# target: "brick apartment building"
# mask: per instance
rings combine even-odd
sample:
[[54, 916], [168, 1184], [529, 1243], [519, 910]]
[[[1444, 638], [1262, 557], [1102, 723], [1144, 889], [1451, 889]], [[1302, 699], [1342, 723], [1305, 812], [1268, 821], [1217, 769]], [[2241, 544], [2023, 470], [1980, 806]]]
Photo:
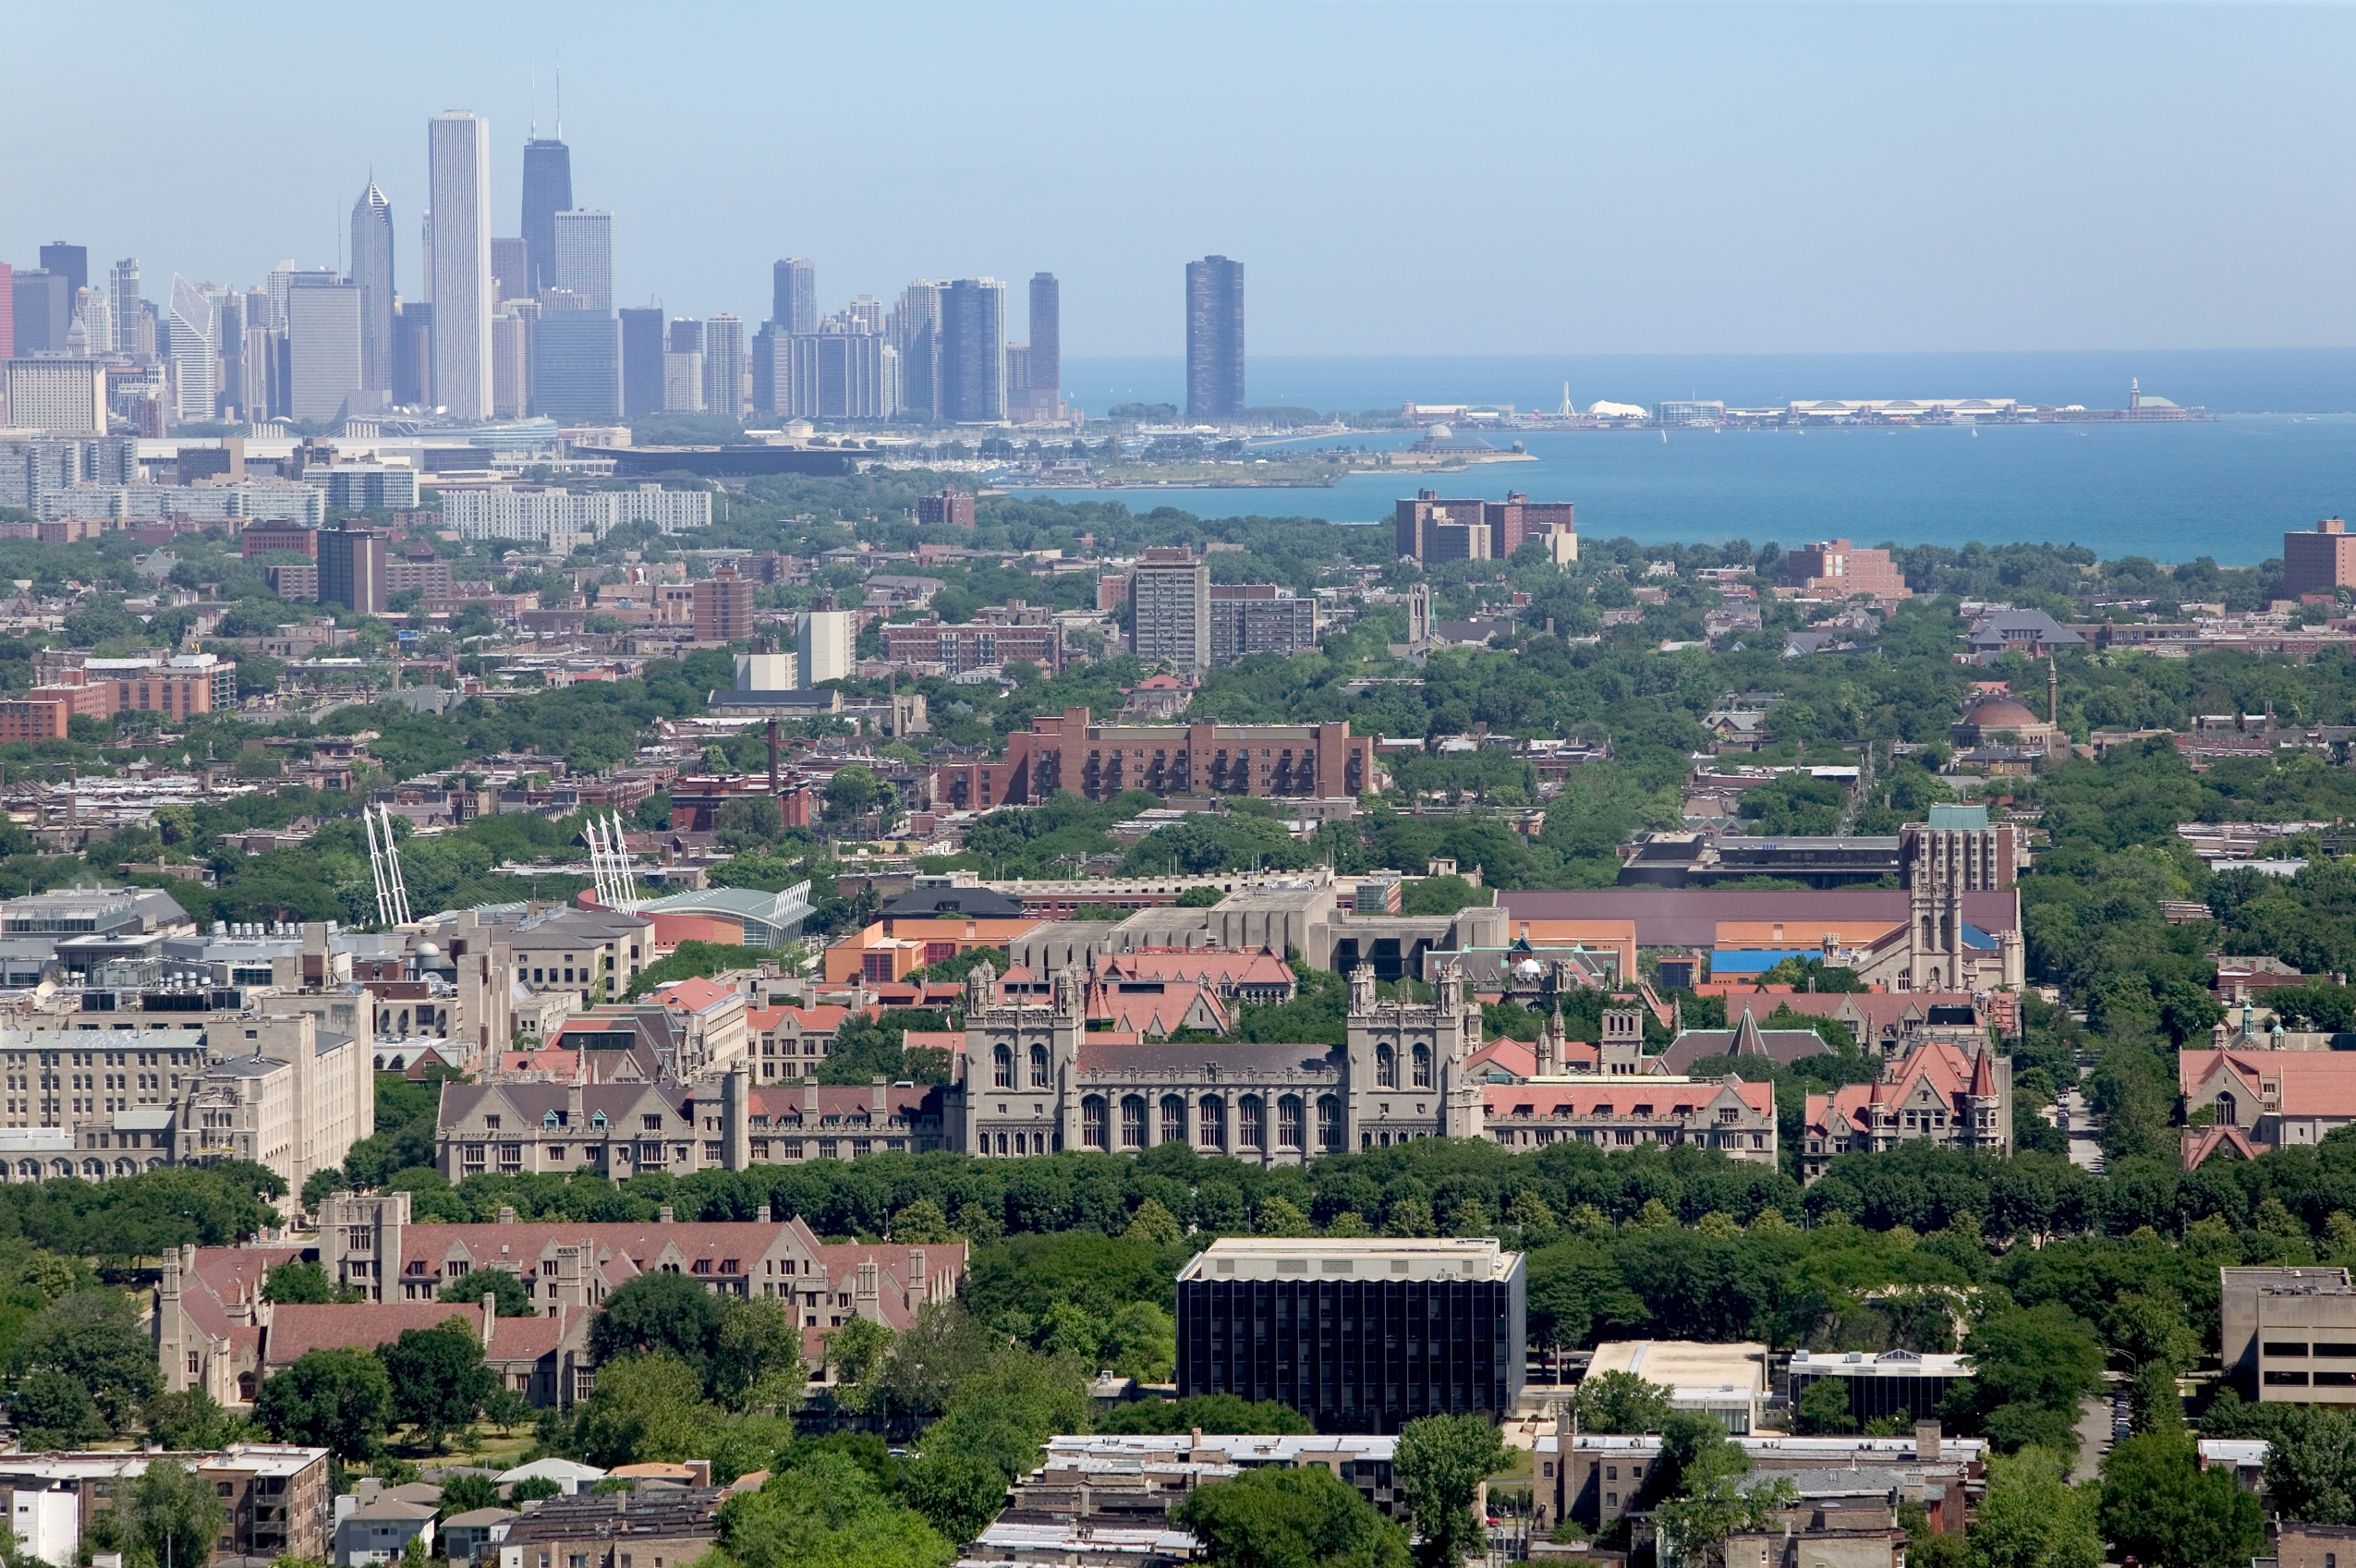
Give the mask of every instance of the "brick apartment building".
[[973, 495], [944, 489], [939, 492], [920, 497], [917, 504], [917, 521], [921, 527], [946, 526], [970, 528], [976, 527], [976, 499]]
[[693, 620], [697, 642], [724, 643], [752, 635], [754, 585], [740, 578], [733, 568], [723, 567], [710, 578], [693, 583]]
[[1209, 723], [1160, 726], [1092, 723], [1087, 708], [1069, 708], [1060, 716], [1036, 716], [1031, 730], [1010, 735], [1002, 760], [942, 767], [935, 772], [935, 798], [959, 809], [1041, 803], [1060, 788], [1099, 801], [1135, 787], [1161, 795], [1220, 794], [1276, 797], [1352, 796], [1381, 786], [1373, 737], [1351, 735], [1347, 723], [1229, 725]]
[[946, 624], [935, 618], [909, 624], [885, 626], [881, 628], [885, 661], [894, 665], [941, 664], [952, 675], [1026, 659], [1053, 675], [1064, 667], [1060, 628], [1044, 611], [1033, 611], [1008, 622]]
[[[1569, 503], [1531, 503], [1525, 495], [1511, 492], [1502, 504], [1473, 499], [1444, 499], [1433, 491], [1420, 491], [1416, 498], [1396, 502], [1396, 553], [1427, 562], [1465, 559], [1505, 559], [1530, 540], [1568, 540], [1567, 559], [1576, 560], [1574, 504]], [[1558, 546], [1558, 561], [1566, 558]]]
[[2330, 594], [2342, 586], [2356, 586], [2356, 536], [2348, 535], [2344, 520], [2335, 517], [2319, 520], [2310, 532], [2286, 532], [2283, 539], [2284, 593], [2292, 598], [2310, 593]]
[[1893, 562], [1888, 550], [1859, 549], [1844, 539], [1814, 542], [1792, 551], [1783, 562], [1783, 583], [1811, 598], [1845, 598], [1863, 595], [1882, 598], [1903, 599], [1912, 597], [1900, 568]]

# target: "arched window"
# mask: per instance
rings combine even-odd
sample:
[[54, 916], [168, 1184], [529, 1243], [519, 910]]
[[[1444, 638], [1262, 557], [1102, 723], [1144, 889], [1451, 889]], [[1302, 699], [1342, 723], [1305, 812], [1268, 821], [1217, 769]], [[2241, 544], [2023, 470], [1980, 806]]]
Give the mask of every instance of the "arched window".
[[1184, 1142], [1187, 1138], [1187, 1106], [1184, 1098], [1175, 1094], [1163, 1096], [1160, 1102], [1160, 1142]]
[[1934, 924], [1934, 917], [1926, 913], [1922, 917], [1922, 927], [1921, 942], [1924, 947], [1931, 948], [1935, 945]]
[[1427, 1043], [1417, 1043], [1413, 1049], [1413, 1061], [1414, 1087], [1427, 1088], [1433, 1084], [1431, 1049]]
[[1398, 1077], [1396, 1053], [1389, 1044], [1379, 1044], [1377, 1049], [1377, 1084], [1378, 1088], [1398, 1088]]
[[2216, 1124], [2220, 1125], [2238, 1126], [2238, 1100], [2230, 1092], [2219, 1094], [2215, 1102]]
[[1328, 1093], [1319, 1097], [1317, 1103], [1318, 1143], [1322, 1149], [1330, 1150], [1342, 1148], [1342, 1124], [1339, 1098]]
[[83, 1161], [83, 1174], [90, 1179], [103, 1179], [105, 1173], [105, 1166], [103, 1161], [95, 1159], [90, 1159]]
[[1140, 1149], [1145, 1146], [1147, 1106], [1143, 1096], [1131, 1094], [1123, 1097], [1121, 1103], [1121, 1146], [1124, 1149]]
[[1084, 1147], [1093, 1149], [1105, 1149], [1108, 1146], [1108, 1107], [1104, 1097], [1092, 1095], [1084, 1099], [1082, 1106], [1083, 1117], [1082, 1137]]
[[993, 1052], [995, 1088], [1014, 1088], [1014, 1061], [1012, 1050], [1008, 1045], [1002, 1043], [995, 1047]]
[[1197, 1141], [1205, 1149], [1226, 1149], [1226, 1105], [1222, 1097], [1207, 1096], [1197, 1103]]
[[1049, 1086], [1049, 1051], [1044, 1044], [1035, 1043], [1030, 1049], [1030, 1087], [1034, 1088], [1043, 1088]]
[[1265, 1112], [1263, 1100], [1255, 1094], [1240, 1098], [1238, 1104], [1238, 1145], [1242, 1149], [1257, 1149], [1265, 1146]]
[[26, 1180], [38, 1180], [42, 1172], [38, 1161], [27, 1160], [18, 1162], [17, 1172], [19, 1178]]
[[1297, 1149], [1302, 1147], [1304, 1136], [1304, 1103], [1297, 1095], [1285, 1095], [1279, 1100], [1278, 1148]]

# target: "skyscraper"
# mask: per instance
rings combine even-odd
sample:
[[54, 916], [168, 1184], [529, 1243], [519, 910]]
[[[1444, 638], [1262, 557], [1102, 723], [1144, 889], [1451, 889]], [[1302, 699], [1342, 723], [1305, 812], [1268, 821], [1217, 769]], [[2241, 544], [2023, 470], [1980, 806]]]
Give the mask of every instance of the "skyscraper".
[[103, 290], [85, 288], [80, 293], [76, 317], [83, 328], [84, 353], [95, 357], [111, 353], [114, 348], [111, 310]]
[[381, 531], [346, 524], [338, 528], [321, 530], [318, 537], [318, 594], [321, 603], [339, 603], [366, 614], [383, 614], [386, 607], [386, 536]]
[[176, 395], [173, 417], [184, 421], [209, 421], [214, 418], [216, 395], [214, 370], [217, 350], [213, 335], [216, 329], [212, 301], [201, 289], [176, 273], [172, 285], [170, 328], [170, 353]]
[[522, 171], [522, 234], [527, 249], [528, 289], [534, 296], [554, 285], [555, 257], [554, 213], [573, 208], [569, 147], [560, 140], [533, 138], [525, 144]]
[[384, 394], [370, 408], [390, 400], [393, 384], [393, 330], [395, 286], [394, 223], [389, 201], [371, 179], [354, 207], [352, 217], [350, 280], [358, 297], [360, 364], [358, 389]]
[[358, 286], [328, 273], [298, 273], [288, 292], [286, 343], [289, 375], [286, 399], [289, 414], [296, 419], [327, 421], [346, 419], [362, 401], [366, 353], [365, 291]]
[[668, 331], [668, 352], [678, 354], [690, 353], [702, 354], [705, 346], [703, 322], [691, 318], [679, 318], [670, 322]]
[[1187, 380], [1187, 419], [1199, 421], [1239, 419], [1245, 409], [1245, 265], [1216, 255], [1186, 263]]
[[89, 285], [87, 247], [59, 241], [42, 246], [39, 250], [40, 269], [62, 275], [67, 280], [67, 294], [69, 303], [79, 298], [79, 292]]
[[503, 419], [521, 419], [528, 409], [530, 377], [530, 323], [510, 304], [492, 319], [493, 369], [493, 418]]
[[528, 245], [521, 237], [494, 237], [492, 242], [492, 264], [498, 301], [532, 298], [529, 281]]
[[623, 361], [620, 326], [611, 311], [556, 310], [544, 312], [532, 332], [534, 404], [539, 414], [565, 420], [610, 421], [623, 418]]
[[773, 318], [788, 334], [808, 334], [817, 331], [819, 321], [815, 289], [815, 262], [806, 259], [791, 258], [775, 262], [773, 272]]
[[150, 346], [142, 346], [140, 340], [142, 317], [140, 266], [136, 258], [126, 258], [115, 262], [110, 271], [109, 290], [110, 310], [114, 319], [117, 351], [138, 359], [148, 354]]
[[704, 403], [707, 411], [730, 419], [740, 418], [744, 408], [745, 347], [742, 319], [731, 313], [718, 313], [706, 322], [704, 371], [705, 382]]
[[66, 275], [44, 269], [30, 269], [13, 273], [14, 353], [20, 358], [43, 352], [65, 352], [70, 328], [73, 298]]
[[1029, 366], [1027, 382], [1033, 419], [1053, 419], [1062, 418], [1060, 360], [1060, 283], [1052, 273], [1039, 272], [1029, 281], [1028, 319]]
[[936, 419], [955, 423], [1000, 423], [1006, 419], [1004, 285], [990, 277], [953, 280], [941, 290]]
[[[13, 268], [9, 263], [0, 262], [0, 361], [15, 357], [14, 304]], [[6, 410], [0, 407], [0, 418], [6, 418]]]
[[553, 217], [554, 261], [550, 286], [568, 291], [576, 297], [576, 308], [602, 312], [613, 310], [612, 213], [599, 210], [577, 209], [557, 212]]
[[1133, 568], [1129, 582], [1130, 651], [1149, 664], [1165, 662], [1183, 672], [1199, 673], [1210, 666], [1210, 588], [1207, 557], [1197, 557], [1189, 547], [1149, 547], [1142, 552]]
[[[233, 289], [227, 291], [216, 301], [217, 342], [220, 355], [219, 404], [241, 408], [241, 394], [244, 379], [243, 362], [245, 344], [244, 311], [245, 297]], [[224, 418], [239, 418], [236, 412], [225, 411]]]
[[414, 408], [425, 405], [431, 391], [433, 308], [430, 303], [404, 301], [395, 322], [394, 400], [398, 405]]
[[665, 313], [660, 306], [645, 308], [625, 308], [619, 311], [623, 363], [623, 415], [628, 419], [662, 411], [664, 403], [663, 356], [665, 349]]
[[435, 115], [429, 123], [431, 210], [434, 215], [432, 277], [435, 305], [431, 402], [460, 420], [486, 418], [491, 405], [492, 377], [490, 321], [493, 296], [490, 261], [488, 119], [463, 111]]
[[918, 278], [904, 290], [896, 306], [886, 315], [886, 337], [898, 355], [900, 383], [898, 409], [922, 410], [928, 418], [937, 417], [937, 375], [941, 287], [928, 280]]

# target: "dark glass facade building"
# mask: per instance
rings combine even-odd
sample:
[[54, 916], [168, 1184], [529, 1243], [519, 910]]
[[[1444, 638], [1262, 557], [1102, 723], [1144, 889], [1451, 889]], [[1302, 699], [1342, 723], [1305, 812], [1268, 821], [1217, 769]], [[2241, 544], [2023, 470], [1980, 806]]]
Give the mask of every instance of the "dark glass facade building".
[[1495, 1421], [1510, 1412], [1522, 1391], [1525, 1354], [1525, 1277], [1522, 1254], [1502, 1252], [1494, 1240], [1271, 1241], [1221, 1241], [1188, 1263], [1177, 1281], [1177, 1386], [1180, 1398], [1221, 1392], [1254, 1401], [1277, 1400], [1303, 1413], [1320, 1432], [1396, 1433], [1407, 1422], [1435, 1414], [1478, 1413]]
[[523, 156], [521, 220], [530, 295], [535, 298], [554, 284], [555, 233], [554, 213], [573, 209], [569, 147], [559, 139], [535, 139], [527, 140]]
[[1186, 263], [1187, 367], [1187, 419], [1196, 421], [1240, 419], [1245, 410], [1244, 264], [1219, 255]]
[[661, 307], [622, 309], [619, 312], [622, 343], [623, 413], [629, 418], [662, 412], [664, 403], [663, 363], [666, 337], [666, 315]]

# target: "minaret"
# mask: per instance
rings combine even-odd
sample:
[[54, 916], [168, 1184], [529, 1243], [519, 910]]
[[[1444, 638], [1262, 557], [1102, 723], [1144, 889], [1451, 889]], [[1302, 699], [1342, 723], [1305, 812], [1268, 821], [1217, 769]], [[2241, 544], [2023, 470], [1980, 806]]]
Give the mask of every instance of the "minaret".
[[2048, 662], [2048, 724], [2058, 728], [2058, 669], [2056, 660], [2049, 654]]

